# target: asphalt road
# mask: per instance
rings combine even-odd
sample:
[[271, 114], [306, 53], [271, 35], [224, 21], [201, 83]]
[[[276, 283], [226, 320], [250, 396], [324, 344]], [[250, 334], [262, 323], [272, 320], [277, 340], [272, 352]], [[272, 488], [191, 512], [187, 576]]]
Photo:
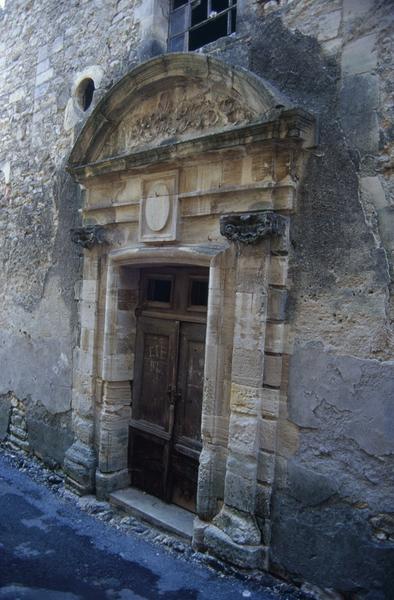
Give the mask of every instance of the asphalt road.
[[159, 600], [226, 600], [248, 598], [255, 600], [278, 600], [277, 595], [259, 588], [253, 584], [227, 576], [223, 576], [198, 563], [174, 556], [159, 546], [134, 535], [124, 533], [80, 510], [78, 506], [54, 493], [11, 465], [9, 460], [0, 453], [0, 600], [136, 600], [140, 599]]

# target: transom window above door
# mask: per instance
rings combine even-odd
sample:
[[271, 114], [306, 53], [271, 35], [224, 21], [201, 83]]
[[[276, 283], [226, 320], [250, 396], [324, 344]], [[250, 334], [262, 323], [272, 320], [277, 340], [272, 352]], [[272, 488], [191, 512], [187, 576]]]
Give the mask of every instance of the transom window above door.
[[169, 50], [173, 52], [191, 51], [199, 48], [222, 37], [228, 36], [236, 31], [236, 0], [171, 0], [171, 7], [169, 25]]
[[208, 301], [208, 272], [205, 268], [197, 267], [190, 268], [180, 267], [168, 268], [152, 268], [144, 269], [141, 274], [140, 299], [138, 313], [154, 317], [158, 311], [163, 316], [166, 312], [172, 319], [175, 312], [184, 320], [205, 320]]

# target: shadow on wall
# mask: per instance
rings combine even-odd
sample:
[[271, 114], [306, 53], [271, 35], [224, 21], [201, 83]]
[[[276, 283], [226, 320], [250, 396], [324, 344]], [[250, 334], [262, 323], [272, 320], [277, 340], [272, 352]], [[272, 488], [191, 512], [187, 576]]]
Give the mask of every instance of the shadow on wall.
[[[319, 151], [311, 153], [298, 193], [297, 214], [292, 217], [291, 289], [288, 316], [291, 326], [304, 345], [296, 345], [290, 361], [289, 386], [289, 426], [298, 428], [298, 450], [294, 458], [285, 457], [287, 478], [276, 489], [273, 502], [272, 567], [279, 574], [291, 573], [294, 578], [363, 598], [388, 598], [394, 588], [393, 570], [394, 554], [393, 495], [392, 433], [394, 426], [390, 408], [393, 395], [394, 363], [371, 360], [368, 356], [390, 357], [386, 328], [386, 296], [389, 277], [385, 251], [376, 244], [371, 227], [366, 221], [359, 195], [360, 156], [344, 133], [352, 128], [352, 115], [343, 110], [339, 101], [340, 70], [335, 58], [323, 56], [317, 40], [288, 30], [276, 15], [257, 25], [251, 44], [251, 63], [253, 71], [269, 80], [291, 99], [316, 115], [320, 123]], [[350, 306], [354, 314], [342, 323], [335, 319], [335, 307]], [[286, 440], [279, 438], [279, 455], [283, 450]], [[308, 345], [308, 338], [321, 342]], [[329, 343], [331, 352], [324, 350]]]

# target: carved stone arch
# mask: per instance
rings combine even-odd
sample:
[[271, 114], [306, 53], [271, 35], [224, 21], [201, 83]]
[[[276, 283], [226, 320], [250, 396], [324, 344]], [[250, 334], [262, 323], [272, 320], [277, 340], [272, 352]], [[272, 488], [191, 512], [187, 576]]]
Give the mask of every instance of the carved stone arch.
[[228, 129], [256, 121], [273, 121], [282, 111], [292, 109], [292, 104], [269, 83], [241, 68], [226, 65], [212, 57], [191, 53], [174, 53], [155, 58], [141, 65], [122, 78], [98, 104], [82, 130], [69, 158], [70, 168], [127, 153], [135, 149], [180, 141], [191, 136], [210, 133], [223, 128]]
[[67, 453], [65, 464], [69, 484], [83, 494], [96, 490], [101, 497], [128, 485], [127, 452], [128, 428], [131, 411], [130, 383], [134, 376], [136, 310], [139, 294], [139, 269], [154, 265], [205, 265], [210, 267], [202, 422], [202, 440], [197, 495], [197, 518], [194, 528], [194, 544], [244, 567], [267, 567], [269, 541], [270, 497], [275, 475], [276, 421], [282, 396], [282, 364], [286, 364], [285, 311], [289, 222], [296, 207], [297, 182], [303, 165], [304, 149], [314, 141], [314, 120], [307, 112], [294, 106], [265, 81], [244, 70], [230, 66], [208, 56], [190, 53], [164, 55], [142, 64], [120, 80], [96, 106], [80, 134], [69, 157], [68, 170], [84, 186], [83, 227], [73, 232], [73, 239], [84, 247], [84, 277], [80, 302], [81, 338], [74, 371], [73, 401], [75, 442]]

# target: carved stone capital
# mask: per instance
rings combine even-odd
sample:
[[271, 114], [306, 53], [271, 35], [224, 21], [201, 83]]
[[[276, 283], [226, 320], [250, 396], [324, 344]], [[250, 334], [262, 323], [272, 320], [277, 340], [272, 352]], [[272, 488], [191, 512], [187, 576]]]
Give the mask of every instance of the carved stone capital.
[[100, 245], [106, 243], [105, 230], [103, 226], [97, 225], [91, 225], [93, 226], [88, 226], [76, 228], [71, 230], [71, 238], [73, 242], [81, 246], [86, 249], [90, 249], [96, 245]]
[[220, 233], [225, 237], [231, 241], [246, 244], [253, 244], [259, 241], [268, 235], [281, 235], [285, 232], [286, 221], [284, 217], [271, 211], [258, 211], [260, 212], [240, 213], [222, 215], [220, 219]]

